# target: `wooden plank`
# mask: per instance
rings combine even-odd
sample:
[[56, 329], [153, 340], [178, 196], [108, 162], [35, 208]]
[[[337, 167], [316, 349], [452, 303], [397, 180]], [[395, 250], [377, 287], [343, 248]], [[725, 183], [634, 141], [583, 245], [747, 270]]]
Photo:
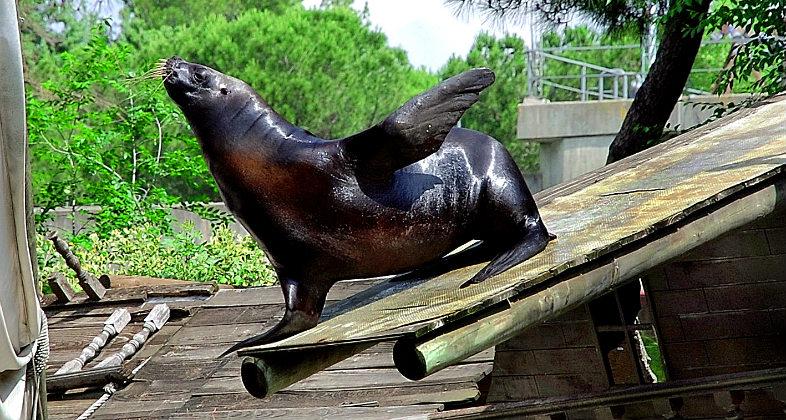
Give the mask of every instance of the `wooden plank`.
[[53, 320], [50, 325], [57, 325], [54, 321], [59, 318], [90, 317], [108, 317], [116, 308], [127, 308], [132, 315], [137, 311], [141, 311], [141, 305], [145, 302], [139, 298], [131, 301], [109, 302], [104, 302], [88, 305], [73, 305], [49, 306], [44, 308], [47, 318]]
[[101, 388], [108, 383], [113, 382], [124, 383], [131, 379], [132, 376], [130, 367], [118, 366], [107, 367], [94, 369], [89, 369], [49, 376], [46, 380], [47, 391], [53, 393], [61, 393], [72, 389], [92, 387], [96, 387]]
[[[385, 352], [369, 353], [363, 352], [353, 356], [323, 370], [334, 371], [357, 370], [374, 369], [395, 368], [392, 352]], [[212, 377], [239, 377], [242, 358], [234, 358], [215, 372]], [[494, 360], [494, 353], [493, 349], [488, 349], [478, 354], [470, 357], [457, 364], [457, 365], [472, 364], [481, 364], [486, 363], [490, 366]]]
[[[323, 371], [292, 385], [284, 390], [318, 390], [322, 391], [335, 390], [349, 390], [379, 388], [390, 388], [419, 386], [424, 384], [470, 382], [477, 382], [491, 372], [491, 364], [471, 364], [449, 367], [421, 381], [411, 381], [405, 378], [395, 369], [379, 369], [343, 370]], [[239, 377], [211, 377], [195, 395], [219, 393], [236, 393], [246, 391]]]
[[264, 324], [274, 318], [278, 319], [282, 316], [284, 309], [283, 303], [281, 304], [251, 305], [247, 306], [212, 307], [210, 306], [201, 308], [188, 322], [189, 327], [243, 324]]
[[[206, 303], [205, 307], [227, 307], [261, 305], [274, 304], [283, 305], [283, 295], [280, 286], [266, 286], [264, 287], [256, 287], [244, 289], [233, 289], [221, 290]], [[381, 281], [378, 279], [363, 279], [338, 282], [331, 289], [327, 297], [327, 301], [338, 301], [360, 292]]]
[[118, 401], [113, 397], [90, 417], [91, 420], [114, 420], [119, 419], [142, 418], [146, 419], [167, 417], [185, 404], [189, 397], [187, 394], [173, 395], [169, 395], [159, 400], [148, 400], [141, 404], [139, 402], [127, 401]]
[[[192, 345], [164, 345], [161, 351], [156, 356], [156, 363], [177, 364], [183, 362], [194, 362], [202, 360], [213, 361], [227, 348], [224, 344], [215, 345], [208, 342], [206, 346]], [[328, 368], [326, 370], [360, 369], [394, 367], [392, 356], [393, 342], [384, 342], [355, 355]], [[214, 375], [227, 376], [239, 374], [240, 363], [242, 358], [229, 354], [224, 360], [228, 361]], [[464, 363], [477, 363], [492, 362], [494, 358], [494, 349], [490, 348], [465, 360]]]
[[462, 382], [460, 383], [434, 384], [413, 387], [323, 391], [283, 391], [262, 399], [253, 398], [246, 393], [203, 395], [194, 396], [182, 407], [182, 411], [191, 412], [202, 412], [252, 409], [257, 408], [270, 408], [340, 406], [366, 406], [371, 407], [397, 405], [434, 404], [460, 404], [475, 401], [481, 395], [475, 382]]
[[96, 309], [100, 311], [108, 305], [140, 305], [150, 298], [193, 298], [198, 300], [200, 297], [205, 298], [212, 296], [219, 288], [213, 283], [191, 283], [186, 284], [143, 286], [126, 288], [108, 289], [102, 300], [88, 300], [84, 293], [78, 293], [72, 302], [64, 304], [54, 303], [44, 308], [47, 315], [67, 311], [74, 311], [75, 315], [82, 311], [90, 311]]
[[221, 417], [275, 418], [334, 419], [361, 418], [367, 420], [385, 420], [397, 417], [424, 415], [440, 411], [444, 408], [436, 403], [426, 405], [378, 407], [333, 407], [299, 408], [261, 409], [189, 413], [180, 413], [172, 415], [170, 419], [207, 419], [211, 420]]
[[[63, 328], [73, 328], [90, 327], [95, 328], [100, 332], [108, 315], [103, 312], [93, 312], [82, 315], [67, 315], [47, 317], [50, 333], [58, 334], [56, 330]], [[170, 308], [170, 316], [167, 325], [181, 325], [185, 324], [189, 317], [199, 311], [199, 308], [188, 308], [178, 307], [176, 302]], [[150, 305], [143, 306], [145, 307], [130, 308], [131, 320], [139, 322], [145, 319], [150, 310]], [[120, 308], [126, 309], [121, 306]]]
[[214, 372], [229, 361], [221, 359], [190, 361], [192, 362], [181, 361], [177, 363], [170, 363], [162, 362], [157, 358], [151, 360], [136, 374], [136, 380], [156, 380], [187, 381], [211, 377]]
[[598, 182], [612, 174], [637, 167], [641, 163], [663, 154], [672, 149], [686, 146], [695, 141], [700, 137], [708, 134], [738, 119], [743, 118], [754, 113], [755, 108], [745, 108], [733, 114], [715, 121], [702, 127], [697, 128], [663, 143], [656, 145], [636, 154], [629, 158], [618, 161], [582, 175], [576, 178], [551, 187], [533, 195], [539, 205], [546, 205], [559, 197], [571, 194]]
[[424, 415], [440, 411], [443, 407], [438, 404], [407, 406], [377, 407], [332, 407], [298, 408], [259, 409], [185, 413], [174, 413], [172, 407], [177, 408], [178, 401], [165, 401], [155, 405], [152, 411], [129, 402], [106, 407], [120, 413], [120, 418], [115, 414], [103, 409], [96, 413], [91, 419], [98, 420], [114, 420], [118, 418], [129, 419], [148, 419], [154, 417], [164, 417], [172, 419], [203, 419], [214, 420], [218, 418], [289, 418], [316, 419], [337, 419], [356, 418], [370, 420], [380, 420], [403, 416]]
[[278, 316], [265, 322], [250, 324], [244, 324], [224, 325], [216, 327], [206, 326], [208, 327], [186, 325], [170, 340], [169, 344], [174, 345], [197, 345], [205, 343], [220, 344], [233, 344], [244, 339], [261, 333], [270, 325], [278, 321]]
[[[120, 308], [127, 309], [135, 321], [142, 321], [154, 304], [142, 301], [133, 301], [129, 302], [113, 302], [98, 306], [94, 305], [88, 306], [52, 308], [45, 308], [50, 329], [62, 327], [91, 325], [98, 325], [116, 309]], [[166, 301], [170, 307], [170, 322], [175, 322], [196, 312], [197, 308], [205, 302], [199, 299], [191, 300], [179, 300], [173, 299]], [[99, 324], [93, 324], [99, 320]]]
[[[175, 399], [186, 400], [191, 397], [194, 391], [199, 389], [204, 385], [208, 378], [202, 378], [185, 380], [177, 380], [174, 378], [170, 378], [163, 380], [155, 380], [135, 381], [111, 397], [111, 401], [136, 401], [137, 403], [147, 401], [159, 401], [167, 399]], [[246, 393], [247, 398], [254, 398]]]
[[47, 407], [50, 420], [73, 420], [83, 413], [100, 395], [96, 393], [84, 393], [76, 397], [65, 399], [59, 399], [49, 398], [47, 402]]

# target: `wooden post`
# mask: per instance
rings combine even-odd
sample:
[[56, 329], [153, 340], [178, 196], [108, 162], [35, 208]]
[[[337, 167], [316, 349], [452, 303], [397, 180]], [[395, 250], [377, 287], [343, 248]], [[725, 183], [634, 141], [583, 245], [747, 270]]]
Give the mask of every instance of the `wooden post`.
[[63, 274], [59, 272], [55, 272], [50, 275], [47, 281], [53, 293], [57, 298], [56, 303], [66, 303], [70, 302], [74, 299], [76, 294], [75, 292]]
[[106, 294], [106, 289], [89, 273], [82, 268], [77, 258], [69, 248], [66, 242], [59, 238], [55, 232], [49, 232], [47, 237], [53, 244], [57, 252], [65, 259], [66, 263], [76, 274], [80, 285], [89, 297], [94, 300], [100, 300]]
[[152, 308], [150, 312], [144, 320], [144, 325], [141, 331], [134, 335], [131, 340], [122, 347], [120, 351], [106, 358], [94, 367], [98, 368], [121, 365], [123, 361], [132, 356], [142, 347], [147, 340], [150, 334], [159, 330], [166, 322], [169, 318], [170, 314], [170, 308], [165, 304], [158, 304]]
[[104, 326], [102, 332], [94, 338], [90, 344], [82, 350], [81, 354], [76, 358], [64, 364], [55, 374], [61, 374], [81, 370], [86, 363], [94, 358], [98, 351], [104, 347], [109, 339], [119, 334], [130, 321], [131, 317], [128, 310], [120, 308], [115, 310], [109, 318], [104, 321]]
[[241, 375], [244, 386], [253, 397], [263, 398], [315, 373], [341, 361], [376, 344], [375, 342], [364, 342], [340, 345], [326, 349], [320, 349], [285, 352], [275, 352], [255, 357], [246, 357], [243, 361], [241, 368]]

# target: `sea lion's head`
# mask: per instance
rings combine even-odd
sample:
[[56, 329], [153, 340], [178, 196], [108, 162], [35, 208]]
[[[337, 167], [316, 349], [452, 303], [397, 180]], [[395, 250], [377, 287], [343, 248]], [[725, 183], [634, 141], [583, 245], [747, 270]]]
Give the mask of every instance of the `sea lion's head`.
[[227, 113], [240, 104], [240, 106], [253, 90], [243, 82], [204, 65], [187, 62], [179, 57], [175, 56], [166, 60], [163, 66], [163, 83], [169, 95], [182, 110], [194, 129], [199, 129], [201, 125], [213, 125]]

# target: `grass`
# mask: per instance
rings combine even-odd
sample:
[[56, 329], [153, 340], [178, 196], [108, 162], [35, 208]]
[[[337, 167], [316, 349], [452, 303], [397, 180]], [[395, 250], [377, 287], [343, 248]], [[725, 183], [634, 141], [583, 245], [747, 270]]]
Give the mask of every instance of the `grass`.
[[650, 358], [650, 367], [657, 378], [657, 382], [664, 382], [666, 379], [663, 361], [655, 334], [649, 331], [641, 331], [641, 338], [647, 354]]

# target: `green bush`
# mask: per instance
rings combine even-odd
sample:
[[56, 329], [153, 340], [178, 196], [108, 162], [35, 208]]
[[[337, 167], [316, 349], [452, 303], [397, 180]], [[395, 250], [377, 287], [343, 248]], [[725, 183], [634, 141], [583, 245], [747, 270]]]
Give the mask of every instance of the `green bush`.
[[[187, 224], [178, 232], [170, 233], [163, 232], [157, 226], [149, 224], [112, 231], [108, 237], [100, 238], [96, 233], [78, 237], [69, 246], [79, 259], [83, 268], [97, 276], [106, 273], [110, 274], [133, 275], [219, 283], [241, 287], [267, 285], [276, 283], [276, 277], [264, 254], [250, 236], [238, 237], [229, 227], [219, 226], [214, 227], [211, 238], [205, 241], [193, 225]], [[56, 253], [50, 241], [39, 235], [37, 242], [38, 257], [42, 278], [47, 279], [51, 273], [58, 271], [65, 274], [76, 285], [75, 275], [65, 264], [64, 260]]]

